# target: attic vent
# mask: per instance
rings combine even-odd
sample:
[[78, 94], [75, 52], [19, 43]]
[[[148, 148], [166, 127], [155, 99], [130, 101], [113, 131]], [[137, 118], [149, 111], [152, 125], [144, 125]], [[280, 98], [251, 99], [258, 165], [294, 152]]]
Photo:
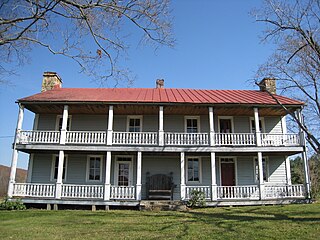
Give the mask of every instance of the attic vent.
[[164, 79], [157, 79], [156, 82], [156, 88], [164, 88]]

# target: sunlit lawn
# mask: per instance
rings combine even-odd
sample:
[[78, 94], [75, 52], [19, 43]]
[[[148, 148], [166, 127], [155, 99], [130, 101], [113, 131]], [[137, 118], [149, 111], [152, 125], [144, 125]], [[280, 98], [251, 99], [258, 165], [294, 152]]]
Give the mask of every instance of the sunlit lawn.
[[320, 204], [305, 204], [303, 205], [270, 206], [215, 208], [198, 209], [187, 212], [174, 212], [170, 211], [156, 212], [146, 212], [125, 210], [99, 211], [94, 212], [79, 210], [54, 211], [38, 210], [16, 211], [0, 211], [0, 239], [178, 239], [276, 239], [320, 239]]

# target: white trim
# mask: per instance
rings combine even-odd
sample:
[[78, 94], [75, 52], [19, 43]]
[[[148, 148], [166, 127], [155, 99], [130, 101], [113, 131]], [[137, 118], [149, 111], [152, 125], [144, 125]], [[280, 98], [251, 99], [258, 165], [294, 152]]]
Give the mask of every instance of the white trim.
[[[266, 180], [262, 180], [267, 183], [270, 182], [269, 167], [269, 157], [267, 156], [263, 156], [262, 158], [262, 162], [265, 161], [266, 173]], [[253, 167], [254, 175], [254, 179], [253, 179], [255, 184], [258, 184], [259, 182], [259, 181], [256, 175], [256, 160], [258, 165], [258, 157], [253, 157]]]
[[220, 126], [220, 119], [230, 119], [231, 121], [231, 129], [232, 127], [231, 131], [232, 133], [236, 132], [234, 130], [234, 117], [232, 116], [218, 116], [218, 133], [222, 132], [221, 131]]
[[237, 157], [235, 156], [222, 156], [218, 157], [219, 159], [219, 185], [222, 186], [222, 180], [221, 176], [222, 178], [221, 169], [221, 161], [222, 163], [221, 159], [224, 158], [233, 159], [234, 166], [235, 176], [235, 185], [236, 187], [238, 183], [238, 179], [237, 164]]
[[[63, 115], [57, 115], [56, 118], [55, 131], [61, 131], [61, 129], [59, 129], [59, 125], [60, 119], [63, 119]], [[71, 130], [72, 116], [73, 115], [68, 115], [68, 119], [67, 126], [69, 125], [69, 131]]]
[[187, 120], [190, 119], [196, 119], [197, 121], [197, 133], [200, 133], [201, 132], [200, 128], [201, 130], [200, 121], [200, 116], [184, 116], [184, 130], [187, 134]]
[[[259, 121], [261, 121], [261, 126], [260, 126], [262, 130], [262, 134], [263, 133], [267, 132], [265, 130], [265, 121], [264, 117], [259, 117]], [[255, 118], [254, 117], [250, 117], [249, 119], [250, 133], [254, 133], [253, 130], [252, 125], [252, 121], [255, 121]]]
[[[50, 180], [52, 182], [56, 182], [57, 180], [58, 179], [54, 179], [55, 165], [55, 163], [57, 156], [59, 159], [59, 155], [57, 154], [53, 154], [52, 157], [51, 173]], [[64, 158], [65, 169], [64, 176], [63, 180], [66, 181], [67, 177], [67, 171], [68, 159], [68, 155], [65, 154], [64, 156], [65, 160]]]
[[140, 119], [140, 132], [142, 132], [143, 126], [143, 115], [128, 115], [127, 118], [127, 122], [126, 131], [129, 132], [129, 127], [130, 119]]
[[[102, 182], [102, 175], [103, 159], [103, 155], [87, 155], [87, 159], [86, 172], [86, 182]], [[90, 159], [91, 157], [98, 158], [100, 158], [100, 180], [91, 180], [89, 179], [90, 163]]]
[[[186, 157], [185, 166], [185, 170], [186, 182], [190, 184], [191, 183], [202, 183], [202, 158], [199, 156], [188, 156]], [[198, 169], [199, 167], [199, 181], [189, 181], [188, 176], [188, 163], [189, 159], [198, 159], [199, 164]]]
[[[114, 181], [115, 185], [118, 186], [118, 179], [119, 163], [128, 163], [129, 165], [129, 179], [128, 186], [133, 186], [133, 164], [134, 156], [132, 155], [116, 155], [115, 158], [115, 164]], [[128, 161], [120, 161], [117, 159], [122, 157], [125, 158], [129, 158], [132, 160]]]

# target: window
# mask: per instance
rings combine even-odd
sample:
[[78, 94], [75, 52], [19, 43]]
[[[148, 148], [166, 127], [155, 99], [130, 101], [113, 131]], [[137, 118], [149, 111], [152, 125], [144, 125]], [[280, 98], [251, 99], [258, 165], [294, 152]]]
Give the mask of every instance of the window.
[[[62, 115], [58, 115], [57, 117], [56, 124], [56, 130], [59, 131], [62, 129], [62, 125], [63, 117]], [[68, 116], [67, 125], [67, 131], [69, 131], [71, 126], [71, 115]]]
[[[266, 158], [262, 158], [263, 177], [263, 180], [266, 182], [268, 182], [268, 162]], [[254, 160], [255, 182], [258, 183], [259, 181], [259, 169], [258, 160], [256, 157]]]
[[188, 158], [187, 159], [187, 169], [188, 167], [187, 174], [187, 178], [188, 182], [200, 182], [200, 172], [201, 166], [199, 157], [190, 157]]
[[90, 181], [101, 181], [102, 179], [102, 156], [88, 156], [87, 171], [87, 180]]
[[[58, 173], [59, 157], [58, 155], [54, 155], [53, 158], [52, 167], [51, 178], [52, 182], [53, 180], [57, 180]], [[66, 172], [67, 160], [67, 156], [64, 156], [63, 172], [62, 177], [63, 180], [66, 180]]]
[[130, 132], [141, 132], [142, 130], [142, 116], [129, 116], [128, 119], [128, 124], [127, 131]]
[[222, 133], [233, 133], [233, 118], [231, 117], [218, 117], [219, 121], [218, 120], [219, 126], [219, 132]]
[[[255, 133], [256, 131], [255, 126], [255, 122], [254, 118], [250, 118], [250, 125], [251, 133]], [[264, 129], [264, 120], [263, 118], [259, 118], [259, 122], [260, 132], [263, 132], [261, 133], [265, 132]]]
[[200, 132], [200, 128], [199, 124], [200, 122], [200, 118], [198, 117], [185, 117], [185, 132], [188, 133], [196, 133]]

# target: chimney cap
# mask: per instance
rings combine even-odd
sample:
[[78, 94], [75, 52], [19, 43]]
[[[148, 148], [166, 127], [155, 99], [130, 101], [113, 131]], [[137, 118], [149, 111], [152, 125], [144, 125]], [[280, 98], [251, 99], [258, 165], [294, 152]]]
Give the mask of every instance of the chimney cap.
[[156, 88], [164, 88], [164, 79], [157, 79], [156, 82]]
[[260, 91], [267, 91], [272, 94], [276, 94], [276, 82], [275, 78], [270, 77], [266, 77], [264, 78], [260, 81], [258, 85], [260, 89]]
[[43, 73], [43, 77], [57, 77], [60, 82], [62, 83], [62, 78], [55, 72], [47, 71]]

